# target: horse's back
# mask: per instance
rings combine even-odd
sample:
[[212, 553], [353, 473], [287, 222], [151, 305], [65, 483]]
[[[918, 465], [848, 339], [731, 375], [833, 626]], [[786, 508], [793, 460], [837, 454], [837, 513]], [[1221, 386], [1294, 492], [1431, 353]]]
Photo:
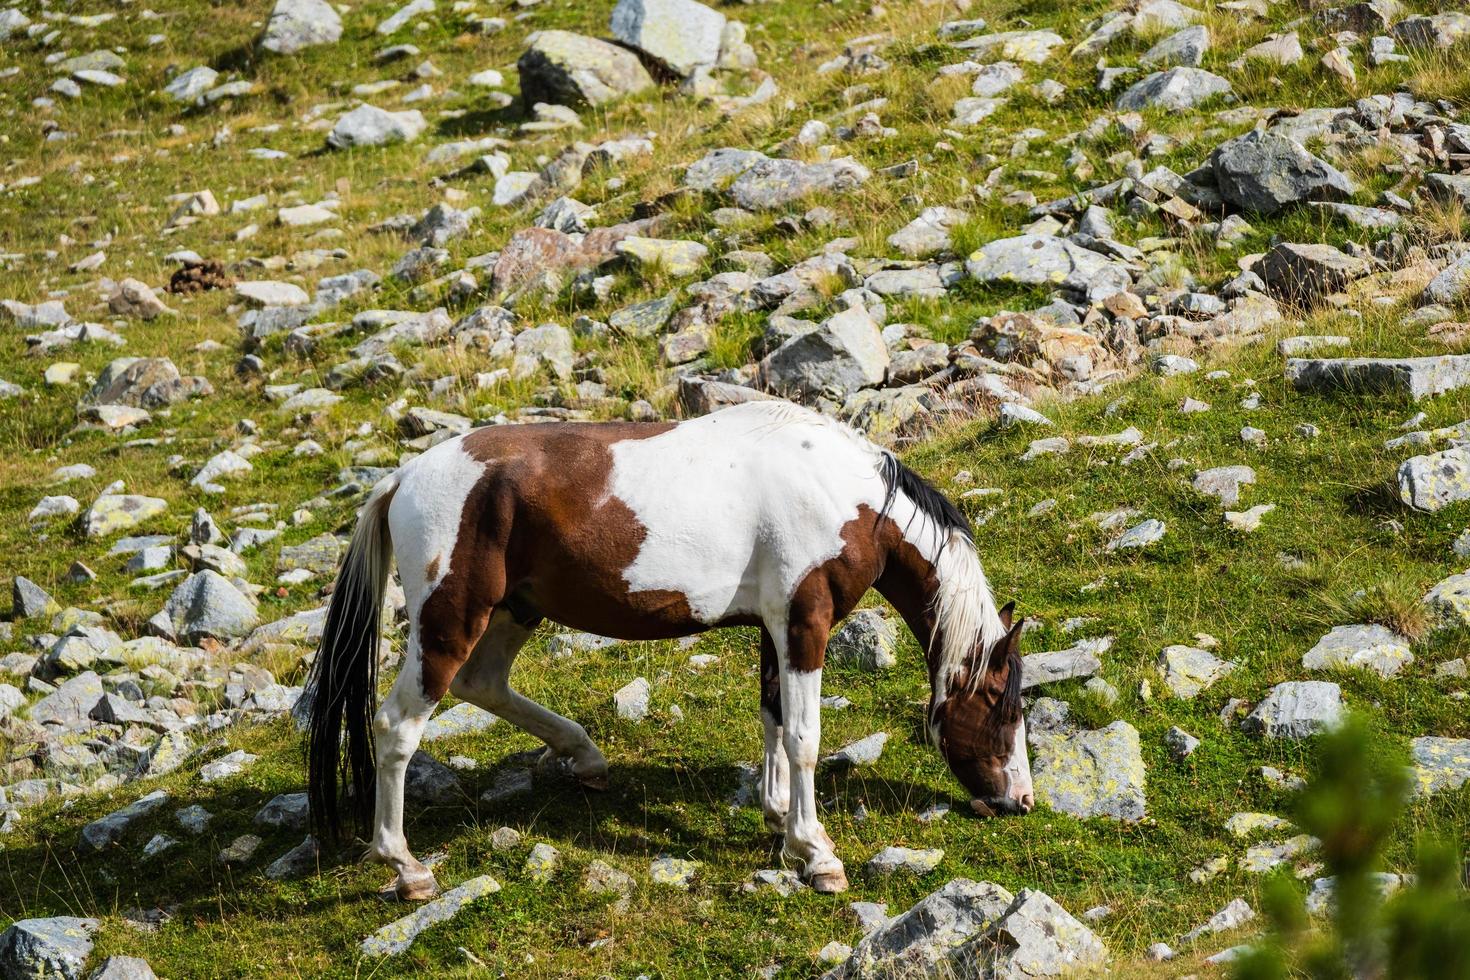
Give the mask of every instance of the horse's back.
[[511, 580], [522, 579], [551, 606], [573, 595], [659, 597], [660, 615], [668, 615], [667, 596], [684, 596], [691, 620], [706, 625], [770, 611], [788, 598], [803, 574], [843, 550], [842, 528], [866, 505], [877, 508], [883, 496], [876, 448], [844, 427], [786, 402], [744, 404], [680, 423], [553, 423], [483, 428], [434, 448], [405, 467], [393, 518], [396, 547], [403, 529], [414, 559], [438, 573], [424, 583], [430, 590], [454, 563], [476, 560], [465, 536], [477, 537], [480, 551], [507, 525], [497, 543], [510, 552]]

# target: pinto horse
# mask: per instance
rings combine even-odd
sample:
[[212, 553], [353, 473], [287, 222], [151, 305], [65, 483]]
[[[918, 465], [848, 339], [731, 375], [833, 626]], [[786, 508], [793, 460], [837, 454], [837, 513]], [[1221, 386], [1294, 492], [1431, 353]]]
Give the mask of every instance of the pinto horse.
[[[496, 714], [539, 738], [590, 788], [606, 788], [608, 763], [582, 726], [520, 695], [508, 685], [513, 659], [542, 620], [625, 640], [669, 639], [729, 625], [761, 627], [760, 713], [764, 724], [763, 809], [767, 826], [785, 834], [784, 852], [818, 891], [842, 891], [848, 879], [817, 813], [814, 788], [820, 733], [820, 681], [829, 631], [874, 587], [896, 608], [925, 650], [931, 692], [926, 729], [981, 815], [1029, 812], [1033, 796], [1020, 703], [1020, 623], [1011, 624], [1011, 606], [997, 610], [966, 519], [950, 501], [888, 453], [841, 424], [783, 401], [746, 403], [681, 423], [559, 423], [481, 428], [433, 447], [376, 485], [363, 507], [335, 588], [310, 679], [309, 806], [319, 837], [338, 838], [345, 808], [373, 835], [369, 856], [396, 870], [396, 892], [407, 901], [434, 895], [435, 878], [407, 847], [403, 826], [404, 773], [430, 715], [446, 692]], [[404, 664], [381, 708], [374, 709], [382, 598], [395, 551], [410, 625]]]

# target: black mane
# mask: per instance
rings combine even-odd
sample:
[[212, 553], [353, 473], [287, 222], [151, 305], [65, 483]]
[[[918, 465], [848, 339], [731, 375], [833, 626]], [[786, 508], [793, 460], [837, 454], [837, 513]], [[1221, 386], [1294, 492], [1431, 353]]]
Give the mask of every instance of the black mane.
[[891, 452], [882, 453], [880, 474], [886, 486], [886, 495], [879, 513], [880, 518], [887, 517], [900, 490], [913, 503], [919, 511], [942, 531], [957, 532], [973, 543], [973, 533], [970, 523], [953, 502], [918, 474], [904, 465]]

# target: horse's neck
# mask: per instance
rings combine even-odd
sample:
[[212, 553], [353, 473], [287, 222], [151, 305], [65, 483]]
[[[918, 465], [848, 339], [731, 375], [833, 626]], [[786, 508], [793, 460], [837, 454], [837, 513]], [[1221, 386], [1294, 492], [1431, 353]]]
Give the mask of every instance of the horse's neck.
[[[957, 660], [953, 654], [946, 656], [946, 624], [952, 628], [959, 622], [968, 622], [971, 636], [959, 642], [966, 647], [976, 640], [987, 644], [999, 638], [1004, 631], [983, 573], [972, 551], [954, 551], [939, 559], [938, 566], [928, 560], [912, 545], [900, 540], [890, 548], [884, 573], [874, 585], [901, 615], [924, 651], [932, 688], [937, 700], [945, 695], [950, 672], [956, 668]], [[943, 597], [962, 605], [968, 615], [943, 621], [940, 613]], [[951, 542], [947, 548], [961, 548], [960, 542]]]
[[941, 658], [942, 637], [938, 635], [936, 608], [939, 581], [934, 567], [905, 542], [890, 550], [883, 574], [874, 586], [903, 618], [924, 653], [932, 687], [936, 680]]

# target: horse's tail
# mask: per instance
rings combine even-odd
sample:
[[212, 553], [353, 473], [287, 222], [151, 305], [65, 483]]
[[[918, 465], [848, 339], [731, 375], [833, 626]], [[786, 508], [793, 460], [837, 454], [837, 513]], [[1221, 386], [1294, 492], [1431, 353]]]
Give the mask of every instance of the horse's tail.
[[380, 481], [363, 506], [332, 594], [321, 641], [302, 696], [311, 698], [308, 732], [308, 799], [313, 828], [319, 840], [338, 840], [343, 822], [339, 808], [349, 809], [360, 831], [369, 827], [373, 810], [375, 773], [372, 723], [375, 710], [381, 611], [393, 548], [387, 525], [388, 509], [400, 480], [396, 473]]

